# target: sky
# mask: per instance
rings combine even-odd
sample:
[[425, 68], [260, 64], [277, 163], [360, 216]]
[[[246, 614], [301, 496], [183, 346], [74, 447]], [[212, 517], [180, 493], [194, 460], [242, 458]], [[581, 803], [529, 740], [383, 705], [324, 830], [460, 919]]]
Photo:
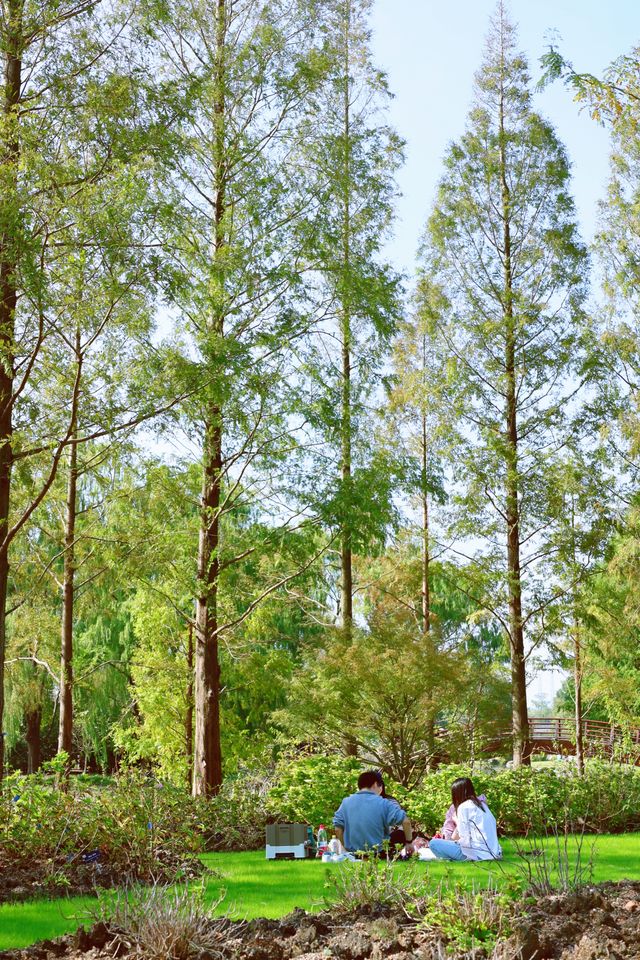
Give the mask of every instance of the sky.
[[[394, 99], [389, 110], [391, 123], [406, 141], [406, 163], [398, 179], [402, 194], [395, 237], [388, 250], [396, 266], [411, 275], [419, 239], [433, 201], [447, 144], [462, 135], [472, 99], [474, 74], [480, 65], [490, 18], [496, 7], [493, 0], [374, 0], [372, 45], [376, 64], [385, 70]], [[528, 57], [532, 79], [536, 83], [542, 72], [539, 61], [552, 39], [578, 71], [600, 75], [609, 63], [640, 41], [640, 0], [510, 0], [511, 17], [519, 27], [520, 46]], [[572, 100], [572, 94], [558, 82], [535, 96], [534, 107], [553, 123], [572, 160], [573, 187], [583, 239], [591, 240], [597, 223], [597, 203], [604, 193], [607, 177], [609, 144], [607, 132]]]
[[[434, 199], [447, 145], [462, 135], [473, 96], [473, 77], [481, 62], [490, 18], [496, 7], [493, 0], [374, 0], [372, 45], [375, 63], [385, 71], [394, 97], [390, 107], [390, 121], [406, 142], [406, 163], [398, 178], [401, 194], [395, 235], [387, 250], [396, 267], [411, 278], [420, 237]], [[528, 57], [533, 83], [541, 77], [540, 58], [552, 41], [577, 70], [601, 76], [607, 65], [640, 42], [640, 0], [510, 0], [511, 17], [519, 27], [520, 47]], [[534, 108], [553, 123], [572, 161], [573, 189], [583, 240], [591, 240], [597, 227], [597, 206], [605, 191], [608, 172], [609, 134], [573, 101], [572, 94], [558, 82], [535, 96]], [[529, 686], [530, 703], [543, 699], [550, 702], [564, 677], [563, 671], [540, 670]]]

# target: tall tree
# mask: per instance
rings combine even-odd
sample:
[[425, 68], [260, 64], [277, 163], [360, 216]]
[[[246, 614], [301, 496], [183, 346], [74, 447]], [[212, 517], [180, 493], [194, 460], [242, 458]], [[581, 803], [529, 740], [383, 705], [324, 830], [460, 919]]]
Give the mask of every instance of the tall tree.
[[585, 251], [578, 238], [569, 186], [569, 162], [551, 126], [532, 110], [526, 61], [517, 50], [515, 30], [501, 1], [491, 25], [484, 61], [476, 79], [476, 95], [466, 134], [449, 149], [435, 207], [429, 221], [424, 250], [424, 274], [435, 278], [450, 300], [438, 324], [438, 334], [448, 355], [448, 374], [455, 387], [457, 413], [464, 426], [458, 472], [463, 485], [461, 529], [470, 537], [483, 536], [488, 547], [479, 562], [483, 577], [492, 576], [499, 600], [492, 605], [502, 619], [511, 654], [513, 753], [516, 765], [528, 760], [525, 627], [531, 632], [550, 598], [540, 564], [546, 553], [544, 539], [552, 521], [547, 468], [572, 429], [569, 415], [581, 382], [581, 303], [584, 291]]
[[[383, 248], [393, 220], [394, 176], [402, 158], [402, 143], [383, 118], [389, 93], [384, 75], [371, 61], [369, 21], [372, 0], [328, 0], [326, 28], [331, 66], [330, 82], [323, 87], [310, 112], [305, 162], [321, 201], [310, 224], [313, 235], [309, 253], [317, 278], [316, 292], [324, 319], [308, 352], [306, 369], [311, 378], [309, 418], [324, 439], [316, 462], [316, 499], [322, 502], [325, 519], [338, 532], [340, 552], [338, 615], [347, 640], [353, 625], [353, 554], [381, 534], [389, 517], [391, 479], [372, 441], [371, 401], [381, 381], [382, 360], [399, 314], [399, 278], [383, 258]], [[332, 464], [327, 485], [327, 465]]]
[[[77, 267], [83, 263], [88, 273], [98, 265], [115, 287], [141, 284], [143, 242], [139, 221], [135, 222], [137, 261], [122, 273], [100, 259], [105, 250], [129, 250], [133, 243], [129, 213], [147, 189], [146, 178], [138, 176], [143, 159], [139, 131], [146, 108], [137, 93], [128, 56], [127, 10], [102, 4], [93, 0], [49, 5], [10, 0], [1, 7], [0, 40], [4, 70], [0, 95], [3, 105], [0, 132], [0, 439], [0, 720], [4, 694], [3, 667], [8, 594], [10, 590], [9, 550], [12, 542], [48, 494], [67, 449], [146, 418], [154, 404], [140, 391], [134, 391], [123, 405], [116, 402], [109, 367], [93, 367], [97, 343], [109, 328], [110, 311], [74, 343], [78, 315], [87, 313]], [[85, 419], [79, 417], [83, 378], [91, 370], [93, 407]], [[12, 496], [12, 483], [17, 475], [25, 481], [18, 499]], [[0, 739], [0, 777], [4, 758]]]
[[[438, 353], [439, 344], [434, 335], [434, 318], [438, 316], [441, 294], [435, 287], [423, 280], [419, 287], [412, 316], [401, 324], [393, 346], [393, 375], [384, 412], [388, 440], [404, 463], [404, 489], [408, 495], [410, 510], [418, 513], [416, 538], [419, 544], [421, 560], [421, 600], [420, 604], [422, 643], [434, 652], [441, 639], [433, 608], [432, 595], [432, 564], [439, 551], [434, 534], [434, 504], [445, 501], [444, 478], [444, 459], [453, 442], [442, 357]], [[434, 738], [436, 711], [425, 716], [425, 726]]]
[[296, 442], [290, 416], [292, 408], [291, 344], [307, 329], [302, 254], [293, 229], [308, 205], [302, 171], [294, 165], [298, 121], [326, 68], [315, 20], [316, 4], [279, 0], [266, 6], [261, 0], [219, 0], [214, 4], [166, 3], [153, 27], [161, 46], [165, 72], [183, 97], [183, 136], [168, 194], [173, 199], [167, 216], [168, 290], [189, 347], [178, 373], [194, 390], [193, 400], [185, 408], [183, 426], [199, 446], [202, 474], [195, 619], [195, 750], [193, 791], [197, 795], [217, 792], [223, 779], [220, 715], [220, 643], [232, 626], [225, 619], [220, 598], [221, 576], [256, 548], [248, 543], [239, 555], [224, 539], [223, 520], [235, 510], [254, 504], [274, 517], [273, 536], [293, 517], [283, 478], [283, 466]]
[[429, 634], [432, 618], [430, 591], [430, 567], [434, 551], [432, 528], [432, 504], [445, 498], [443, 460], [450, 445], [454, 442], [446, 390], [447, 386], [439, 343], [434, 331], [443, 301], [442, 293], [423, 277], [416, 293], [413, 315], [400, 325], [392, 356], [394, 378], [391, 382], [386, 410], [392, 442], [398, 444], [407, 463], [405, 483], [413, 506], [417, 506], [420, 516], [420, 545], [422, 560], [422, 628], [425, 635]]
[[606, 445], [602, 442], [581, 450], [568, 445], [562, 458], [548, 466], [553, 475], [552, 487], [557, 503], [555, 510], [556, 520], [554, 537], [548, 540], [553, 553], [553, 567], [561, 596], [551, 611], [546, 625], [549, 635], [555, 634], [565, 664], [572, 669], [575, 730], [576, 764], [580, 774], [584, 773], [585, 749], [583, 724], [587, 713], [583, 705], [583, 683], [588, 652], [587, 629], [589, 615], [591, 584], [606, 554], [613, 527], [612, 517], [613, 509], [607, 491], [617, 489]]

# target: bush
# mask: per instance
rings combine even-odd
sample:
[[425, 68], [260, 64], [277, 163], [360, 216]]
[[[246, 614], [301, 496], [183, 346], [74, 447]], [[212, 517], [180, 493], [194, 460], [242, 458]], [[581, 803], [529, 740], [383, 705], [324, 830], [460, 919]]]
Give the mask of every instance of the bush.
[[198, 828], [203, 837], [204, 849], [211, 851], [234, 850], [249, 850], [258, 848], [265, 843], [265, 827], [269, 817], [267, 806], [268, 781], [263, 777], [249, 773], [245, 773], [226, 780], [217, 796], [209, 798], [199, 798], [194, 802], [198, 821]]
[[449, 884], [440, 886], [436, 894], [428, 896], [420, 903], [412, 904], [412, 913], [420, 919], [422, 926], [440, 933], [446, 940], [450, 953], [456, 950], [472, 950], [481, 944], [485, 952], [510, 934], [510, 918], [515, 898], [521, 899], [522, 891], [515, 887], [504, 892], [492, 886], [469, 890], [460, 885], [451, 888]]
[[368, 859], [354, 863], [345, 863], [336, 871], [328, 871], [325, 887], [329, 894], [325, 897], [325, 906], [334, 913], [340, 912], [351, 913], [357, 910], [382, 906], [395, 908], [408, 913], [411, 909], [411, 904], [427, 896], [429, 879], [422, 864], [410, 863], [404, 864], [400, 871], [392, 859], [380, 859], [373, 856]]
[[60, 790], [52, 770], [45, 768], [42, 773], [30, 776], [14, 775], [6, 779], [0, 798], [0, 862], [5, 868], [12, 865], [27, 869], [36, 865], [61, 877], [72, 875], [76, 869], [88, 860], [98, 860], [101, 871], [144, 880], [162, 877], [173, 877], [189, 855], [202, 849], [202, 836], [198, 826], [195, 808], [182, 790], [159, 785], [138, 775], [117, 778], [111, 788], [79, 791], [71, 781], [67, 790]]
[[[427, 775], [419, 786], [410, 791], [387, 780], [387, 791], [398, 800], [418, 827], [431, 834], [441, 827], [451, 800], [450, 788], [453, 781], [460, 776], [471, 776], [478, 793], [485, 793], [503, 834], [517, 836], [544, 832], [549, 825], [570, 823], [573, 829], [589, 832], [618, 832], [640, 828], [640, 768], [590, 759], [583, 777], [579, 776], [572, 763], [550, 764], [542, 770], [496, 768], [489, 764], [471, 770], [465, 765], [446, 765]], [[329, 823], [341, 800], [356, 789], [357, 776], [366, 766], [356, 759], [339, 755], [302, 755], [281, 760], [276, 769], [274, 780], [266, 798], [266, 812], [272, 820]]]
[[[277, 765], [273, 783], [267, 797], [267, 810], [272, 820], [330, 824], [334, 813], [344, 797], [357, 789], [358, 776], [367, 767], [355, 758], [336, 754], [326, 755], [311, 754], [284, 758]], [[386, 780], [387, 792], [402, 803], [407, 793], [406, 789], [390, 780]]]
[[147, 960], [188, 960], [203, 953], [217, 953], [221, 930], [226, 924], [225, 920], [212, 921], [211, 912], [223, 900], [224, 893], [215, 904], [205, 905], [203, 890], [192, 890], [189, 886], [164, 887], [154, 884], [150, 887], [135, 887], [100, 901], [98, 919], [109, 926], [115, 933], [113, 945], [116, 954], [133, 952]]
[[476, 769], [472, 772], [463, 766], [448, 766], [428, 775], [420, 786], [407, 797], [406, 804], [410, 816], [430, 833], [441, 827], [445, 812], [451, 802], [450, 785], [458, 776], [472, 776], [477, 792], [486, 794], [501, 831], [507, 835], [524, 835], [544, 832], [549, 825], [570, 823], [576, 829], [592, 832], [619, 832], [640, 827], [640, 769], [596, 760], [587, 762], [585, 774], [582, 778], [571, 763], [539, 770], [528, 768], [509, 770]]

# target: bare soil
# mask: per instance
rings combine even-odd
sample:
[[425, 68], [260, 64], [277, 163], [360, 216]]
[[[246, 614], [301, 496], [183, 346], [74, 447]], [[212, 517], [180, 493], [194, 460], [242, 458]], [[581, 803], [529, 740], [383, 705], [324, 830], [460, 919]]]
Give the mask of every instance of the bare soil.
[[[326, 960], [330, 957], [346, 960], [476, 960], [585, 960], [640, 960], [640, 882], [621, 882], [583, 888], [572, 894], [547, 896], [534, 903], [525, 901], [515, 909], [511, 924], [513, 934], [488, 954], [482, 946], [469, 951], [458, 951], [438, 933], [423, 928], [400, 913], [380, 908], [340, 917], [327, 913], [312, 915], [300, 910], [280, 920], [259, 919], [249, 922], [211, 921], [213, 945], [195, 955], [199, 960]], [[28, 949], [0, 952], [0, 960], [50, 960], [55, 957], [71, 960], [109, 960], [130, 956], [144, 957], [146, 952], [135, 948], [124, 933], [99, 923], [88, 931], [81, 929], [75, 934], [52, 941], [45, 941]], [[156, 949], [153, 953], [156, 958], [164, 955]]]
[[[97, 888], [112, 888], [122, 886], [124, 881], [144, 881], [150, 878], [134, 873], [126, 874], [120, 864], [111, 864], [105, 861], [84, 863], [80, 861], [69, 863], [64, 861], [58, 862], [28, 864], [5, 862], [0, 857], [0, 903], [17, 902], [27, 900], [68, 896], [94, 895]], [[202, 874], [205, 868], [198, 859], [192, 857], [177, 865], [173, 861], [165, 865], [160, 862], [155, 863], [153, 879], [162, 880], [164, 875], [168, 881], [174, 878], [179, 869], [181, 877], [193, 879]]]

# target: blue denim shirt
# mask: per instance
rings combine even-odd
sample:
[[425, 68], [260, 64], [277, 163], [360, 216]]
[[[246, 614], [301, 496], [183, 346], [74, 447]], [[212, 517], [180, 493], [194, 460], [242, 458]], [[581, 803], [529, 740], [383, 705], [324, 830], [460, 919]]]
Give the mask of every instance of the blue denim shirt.
[[344, 845], [347, 850], [352, 852], [380, 847], [389, 836], [391, 827], [402, 822], [407, 815], [396, 801], [388, 800], [368, 790], [361, 790], [344, 799], [333, 817], [333, 825], [344, 828]]

